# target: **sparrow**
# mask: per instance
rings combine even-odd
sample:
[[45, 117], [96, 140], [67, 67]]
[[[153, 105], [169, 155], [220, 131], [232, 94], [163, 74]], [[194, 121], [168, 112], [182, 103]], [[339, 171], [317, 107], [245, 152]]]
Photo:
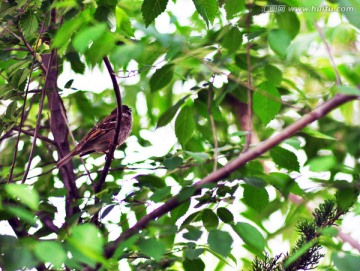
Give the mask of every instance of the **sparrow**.
[[[109, 150], [114, 138], [115, 134], [116, 121], [117, 111], [116, 107], [111, 113], [111, 114], [103, 119], [84, 136], [75, 148], [60, 160], [57, 163], [57, 168], [61, 167], [68, 163], [75, 155], [83, 156], [95, 152], [101, 152], [106, 154]], [[122, 114], [120, 132], [117, 140], [116, 147], [117, 147], [124, 143], [129, 136], [131, 132], [132, 128], [132, 115], [131, 110], [127, 105], [122, 105]]]

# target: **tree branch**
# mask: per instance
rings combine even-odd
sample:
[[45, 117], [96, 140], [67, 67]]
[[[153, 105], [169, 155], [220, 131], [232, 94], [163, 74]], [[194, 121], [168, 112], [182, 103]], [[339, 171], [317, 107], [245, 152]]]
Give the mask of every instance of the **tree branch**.
[[105, 181], [107, 174], [108, 174], [113, 157], [114, 152], [117, 145], [118, 137], [120, 132], [121, 126], [122, 106], [122, 102], [120, 90], [119, 86], [117, 82], [116, 76], [109, 60], [108, 57], [104, 57], [104, 62], [107, 69], [109, 73], [113, 86], [113, 88], [115, 93], [117, 106], [117, 112], [115, 132], [114, 138], [106, 157], [106, 161], [101, 175], [98, 182], [94, 185], [95, 194], [96, 193], [100, 192]]
[[[345, 103], [360, 98], [357, 96], [349, 96], [342, 94], [337, 94], [335, 97], [324, 103], [317, 108], [286, 128], [280, 133], [266, 140], [247, 152], [243, 153], [237, 158], [230, 162], [222, 168], [210, 174], [193, 185], [194, 193], [199, 192], [206, 184], [215, 183], [222, 180], [247, 163], [263, 154], [290, 137], [311, 123], [323, 117], [332, 110]], [[106, 247], [105, 254], [107, 258], [111, 257], [118, 246], [121, 242], [136, 234], [147, 226], [150, 221], [160, 217], [188, 200], [189, 199], [184, 199], [180, 200], [178, 194], [159, 207], [138, 220], [137, 223], [124, 232], [113, 242]]]

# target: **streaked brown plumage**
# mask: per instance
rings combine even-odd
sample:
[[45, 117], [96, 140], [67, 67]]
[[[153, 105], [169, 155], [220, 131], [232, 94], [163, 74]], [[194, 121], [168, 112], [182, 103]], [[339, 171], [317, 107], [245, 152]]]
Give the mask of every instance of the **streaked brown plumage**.
[[[57, 167], [59, 168], [66, 164], [71, 160], [73, 156], [78, 155], [83, 156], [95, 152], [100, 152], [107, 153], [112, 143], [115, 133], [116, 121], [117, 109], [115, 108], [110, 115], [106, 117], [102, 120], [86, 134], [75, 148], [60, 160], [57, 163]], [[132, 117], [131, 110], [128, 106], [124, 105], [122, 107], [122, 113], [121, 124], [117, 147], [124, 143], [129, 136], [131, 132], [132, 126]]]

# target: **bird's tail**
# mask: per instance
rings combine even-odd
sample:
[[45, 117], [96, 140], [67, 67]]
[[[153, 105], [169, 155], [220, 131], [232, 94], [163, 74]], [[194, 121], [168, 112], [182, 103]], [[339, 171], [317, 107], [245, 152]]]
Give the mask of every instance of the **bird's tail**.
[[60, 168], [69, 162], [75, 154], [76, 149], [74, 149], [74, 150], [70, 152], [57, 162], [57, 168]]

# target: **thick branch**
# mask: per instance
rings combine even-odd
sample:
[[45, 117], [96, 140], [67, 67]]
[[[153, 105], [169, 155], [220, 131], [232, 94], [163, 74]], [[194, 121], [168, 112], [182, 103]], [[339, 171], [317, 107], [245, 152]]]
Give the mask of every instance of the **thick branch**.
[[[321, 105], [317, 108], [286, 128], [280, 133], [264, 141], [252, 149], [242, 154], [237, 158], [230, 162], [222, 168], [210, 174], [200, 181], [194, 184], [192, 187], [195, 193], [200, 191], [206, 184], [215, 183], [225, 178], [245, 164], [263, 154], [290, 137], [313, 122], [323, 117], [332, 110], [345, 103], [352, 100], [360, 98], [356, 96], [349, 96], [341, 94], [337, 94], [335, 97]], [[106, 248], [106, 257], [110, 258], [113, 254], [115, 250], [121, 242], [136, 234], [147, 226], [149, 222], [167, 213], [180, 205], [188, 199], [182, 200], [178, 199], [179, 195], [177, 195], [158, 208], [143, 217], [133, 226], [124, 232], [112, 243]]]

